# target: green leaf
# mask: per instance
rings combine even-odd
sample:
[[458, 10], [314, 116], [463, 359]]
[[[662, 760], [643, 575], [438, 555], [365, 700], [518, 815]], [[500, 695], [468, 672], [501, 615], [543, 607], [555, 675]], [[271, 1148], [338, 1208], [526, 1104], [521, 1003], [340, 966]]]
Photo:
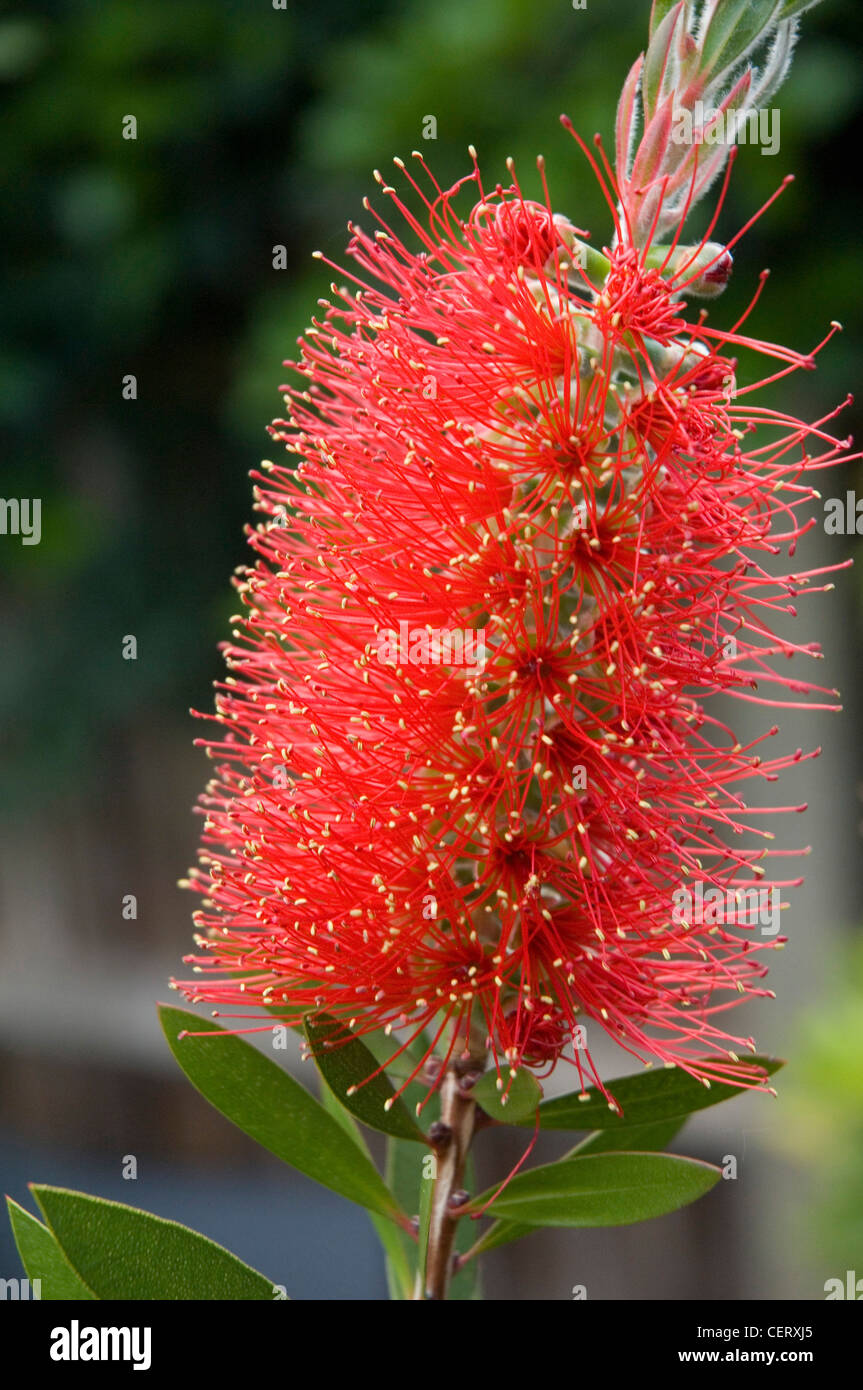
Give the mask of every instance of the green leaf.
[[[591, 1154], [632, 1151], [657, 1152], [664, 1150], [685, 1123], [687, 1115], [645, 1124], [621, 1124], [613, 1128], [594, 1131], [564, 1156], [563, 1161]], [[476, 1246], [473, 1254], [478, 1255], [529, 1235], [536, 1227], [500, 1220], [487, 1230]]]
[[649, 38], [652, 40], [657, 30], [670, 11], [679, 3], [679, 0], [654, 0], [650, 17]]
[[40, 1298], [44, 1301], [91, 1301], [96, 1297], [75, 1272], [64, 1256], [52, 1233], [28, 1211], [7, 1196], [7, 1205], [14, 1238], [25, 1272], [32, 1284], [38, 1279], [40, 1286]]
[[428, 1248], [435, 1181], [431, 1178], [425, 1178], [420, 1182], [419, 1197], [418, 1263], [420, 1283], [422, 1290], [426, 1288], [426, 1277]]
[[780, 11], [778, 18], [781, 20], [787, 20], [797, 16], [814, 7], [822, 0], [785, 0], [785, 4]]
[[[531, 1226], [591, 1227], [631, 1224], [676, 1210], [701, 1196], [719, 1181], [721, 1169], [697, 1160], [657, 1154], [607, 1153], [566, 1159], [514, 1177], [489, 1208], [494, 1215]], [[494, 1196], [493, 1188], [476, 1199], [475, 1207], [480, 1208]]]
[[[627, 1151], [658, 1152], [664, 1149], [681, 1127], [681, 1123], [677, 1119], [653, 1124], [624, 1126], [620, 1128], [597, 1131], [589, 1135], [560, 1161], [565, 1161], [590, 1154]], [[536, 1227], [500, 1220], [487, 1230], [476, 1246], [475, 1256], [529, 1235]], [[472, 1259], [468, 1269], [476, 1262]]]
[[590, 1135], [565, 1157], [572, 1158], [589, 1153], [614, 1152], [660, 1152], [664, 1150], [685, 1122], [686, 1116], [681, 1119], [675, 1118], [650, 1124], [628, 1125], [596, 1131]]
[[[478, 1301], [482, 1300], [481, 1275], [480, 1266], [478, 1260], [473, 1260], [453, 1275], [448, 1293], [448, 1301]], [[475, 1225], [467, 1216], [458, 1221], [453, 1249], [460, 1255], [468, 1252], [476, 1236]], [[474, 1190], [476, 1182], [473, 1155], [469, 1153], [465, 1164], [464, 1183], [465, 1189], [469, 1192]]]
[[[412, 1118], [402, 1100], [395, 1097], [394, 1089], [385, 1073], [378, 1070], [379, 1065], [369, 1048], [343, 1025], [329, 1015], [319, 1014], [306, 1019], [306, 1035], [316, 1063], [329, 1087], [341, 1104], [366, 1125], [394, 1137], [426, 1144], [426, 1138]], [[327, 1046], [332, 1041], [347, 1036], [351, 1040]], [[375, 1072], [379, 1073], [370, 1081], [365, 1080]]]
[[511, 1221], [497, 1220], [476, 1243], [472, 1251], [470, 1263], [467, 1268], [477, 1263], [478, 1256], [488, 1251], [523, 1238], [539, 1229], [532, 1225], [521, 1224]]
[[[400, 1056], [395, 1062], [391, 1063], [394, 1047], [394, 1037], [380, 1028], [363, 1035], [363, 1041], [380, 1065], [384, 1065], [390, 1076], [398, 1076], [401, 1080], [414, 1071], [415, 1067], [425, 1059], [431, 1049], [425, 1032], [421, 1032], [408, 1042]], [[416, 1082], [419, 1087], [422, 1093], [422, 1083]]]
[[526, 1068], [520, 1068], [512, 1080], [504, 1073], [503, 1082], [510, 1087], [505, 1094], [498, 1090], [498, 1078], [495, 1070], [486, 1071], [472, 1088], [471, 1096], [486, 1114], [502, 1123], [520, 1123], [530, 1121], [535, 1124], [537, 1109], [542, 1099], [542, 1089], [535, 1077]]
[[[397, 1221], [402, 1219], [398, 1206], [373, 1164], [359, 1152], [349, 1135], [299, 1083], [248, 1043], [188, 1011], [160, 1006], [160, 1021], [173, 1054], [186, 1075], [212, 1105], [258, 1143], [301, 1172], [352, 1201]], [[188, 1029], [215, 1036], [178, 1038], [178, 1034]]]
[[[615, 1080], [610, 1085], [623, 1114], [612, 1111], [603, 1093], [594, 1087], [587, 1091], [583, 1102], [575, 1092], [545, 1101], [540, 1105], [540, 1126], [545, 1129], [572, 1129], [579, 1130], [614, 1129], [675, 1119], [682, 1123], [687, 1115], [743, 1093], [747, 1087], [728, 1083], [712, 1082], [709, 1088], [678, 1067], [668, 1068], [662, 1067]], [[763, 1069], [769, 1077], [784, 1064], [780, 1059], [752, 1056], [748, 1062]], [[528, 1120], [518, 1120], [518, 1124], [527, 1124]]]
[[666, 13], [651, 34], [651, 40], [645, 56], [641, 85], [646, 125], [655, 113], [663, 81], [675, 73], [675, 65], [679, 66], [676, 54], [676, 42], [675, 35], [680, 17], [678, 13], [672, 13], [673, 6], [669, 5]]
[[53, 1235], [69, 1262], [99, 1299], [144, 1300], [273, 1300], [276, 1285], [218, 1244], [187, 1227], [119, 1203], [60, 1188], [31, 1185], [31, 1189]]
[[[412, 1143], [391, 1139], [387, 1146], [387, 1181], [406, 1210], [417, 1213], [420, 1220], [419, 1238], [415, 1241], [401, 1231], [397, 1232], [404, 1245], [411, 1271], [410, 1284], [406, 1297], [413, 1300], [415, 1283], [418, 1273], [421, 1242], [427, 1237], [427, 1228], [422, 1224], [428, 1220], [434, 1183], [432, 1177], [425, 1175], [434, 1168], [428, 1162], [433, 1156], [430, 1150], [423, 1152]], [[479, 1271], [477, 1263], [472, 1261], [452, 1278], [448, 1296], [449, 1301], [471, 1301], [480, 1298]], [[465, 1219], [458, 1223], [454, 1247], [457, 1252], [465, 1253], [474, 1238], [473, 1223]], [[472, 1159], [469, 1154], [466, 1165], [464, 1181], [468, 1190], [472, 1189], [474, 1182]]]
[[[388, 1285], [391, 1299], [403, 1300], [412, 1297], [414, 1271], [409, 1257], [411, 1240], [402, 1228], [372, 1210], [368, 1214], [385, 1255]], [[321, 1089], [321, 1103], [368, 1160], [371, 1161], [368, 1149], [358, 1126], [326, 1084]]]
[[730, 70], [757, 41], [762, 33], [766, 37], [774, 33], [776, 12], [781, 0], [724, 0], [714, 12], [704, 39], [700, 69], [706, 75]]
[[[423, 1176], [426, 1161], [432, 1151], [423, 1152], [412, 1143], [391, 1138], [387, 1142], [385, 1173], [388, 1185], [394, 1193], [401, 1207], [411, 1215], [418, 1215], [422, 1185], [430, 1181]], [[419, 1242], [400, 1228], [397, 1232], [409, 1270], [409, 1287], [404, 1296], [413, 1300], [414, 1285], [418, 1276], [419, 1262]]]

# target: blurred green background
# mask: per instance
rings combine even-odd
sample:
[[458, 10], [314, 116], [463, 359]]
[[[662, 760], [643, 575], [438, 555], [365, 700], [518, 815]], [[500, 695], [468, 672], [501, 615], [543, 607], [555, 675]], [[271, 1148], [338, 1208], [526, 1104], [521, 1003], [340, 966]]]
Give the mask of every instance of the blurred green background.
[[[375, 169], [419, 146], [442, 184], [468, 171], [467, 144], [476, 144], [487, 182], [508, 181], [503, 161], [511, 153], [527, 192], [536, 191], [535, 154], [545, 154], [555, 205], [604, 244], [609, 217], [583, 159], [557, 120], [565, 110], [585, 137], [598, 130], [611, 148], [616, 94], [647, 33], [648, 0], [593, 0], [581, 11], [565, 0], [326, 0], [277, 8], [268, 0], [69, 0], [52, 5], [0, 6], [0, 177], [4, 191], [4, 291], [0, 308], [0, 427], [4, 496], [42, 497], [42, 544], [29, 547], [1, 538], [0, 800], [7, 827], [3, 907], [9, 1007], [2, 1040], [19, 1068], [19, 1083], [5, 1081], [3, 1126], [24, 1143], [113, 1144], [113, 1130], [79, 1132], [70, 1113], [59, 1127], [20, 1098], [33, 1075], [49, 1099], [61, 1084], [86, 1091], [92, 1068], [124, 1065], [122, 1010], [90, 1031], [71, 998], [89, 971], [95, 997], [106, 951], [120, 999], [130, 972], [150, 999], [188, 946], [188, 905], [172, 888], [193, 853], [196, 827], [187, 810], [206, 774], [186, 708], [208, 706], [233, 600], [228, 575], [245, 558], [242, 527], [252, 514], [247, 471], [272, 452], [264, 427], [281, 409], [282, 370], [330, 277], [309, 255], [317, 247], [337, 260]], [[732, 234], [792, 171], [797, 180], [738, 248], [735, 278], [712, 318], [730, 324], [751, 295], [762, 266], [774, 272], [751, 329], [756, 335], [808, 349], [837, 317], [847, 330], [819, 360], [819, 371], [782, 384], [774, 398], [805, 417], [822, 415], [860, 383], [863, 359], [860, 0], [827, 0], [804, 20], [799, 56], [781, 96], [781, 152], [773, 158], [742, 149], [718, 235]], [[860, 1240], [863, 1061], [846, 1050], [863, 1011], [863, 982], [842, 964], [860, 914], [854, 781], [860, 776], [859, 685], [863, 593], [859, 572], [841, 578], [832, 621], [840, 648], [826, 684], [845, 684], [852, 714], [830, 728], [840, 805], [831, 809], [846, 875], [833, 894], [822, 884], [814, 929], [823, 929], [823, 981], [799, 979], [790, 996], [811, 1010], [812, 1056], [824, 1058], [834, 1090], [824, 1103], [816, 1067], [788, 1095], [786, 1155], [805, 1181], [807, 1143], [820, 1129], [818, 1104], [848, 1123], [832, 1132], [842, 1193], [799, 1237], [814, 1259], [863, 1263]], [[149, 1016], [126, 1062], [146, 1073], [156, 1046]], [[849, 464], [823, 485], [825, 497], [863, 486], [859, 465]], [[138, 892], [143, 907], [133, 940], [116, 907], [122, 892]], [[836, 539], [825, 563], [854, 554], [852, 537]], [[845, 413], [838, 432], [862, 434], [857, 405]], [[123, 635], [138, 637], [138, 662], [120, 659]], [[273, 269], [273, 246], [287, 247], [288, 269]], [[122, 399], [125, 375], [137, 377], [137, 400]], [[136, 116], [137, 140], [122, 139], [123, 118]], [[839, 979], [851, 1024], [833, 1007]], [[436, 116], [437, 139], [423, 141], [425, 116]]]

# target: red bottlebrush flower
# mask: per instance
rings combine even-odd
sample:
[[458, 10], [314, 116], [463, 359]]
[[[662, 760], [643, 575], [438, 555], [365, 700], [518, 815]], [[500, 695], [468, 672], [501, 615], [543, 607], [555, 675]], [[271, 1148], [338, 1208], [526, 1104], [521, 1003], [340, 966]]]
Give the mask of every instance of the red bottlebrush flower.
[[191, 999], [275, 1011], [289, 1021], [322, 1009], [361, 1032], [387, 1027], [403, 1046], [424, 1029], [432, 1047], [491, 1053], [497, 1067], [552, 1067], [563, 1054], [601, 1086], [578, 1026], [600, 1027], [631, 1053], [683, 1066], [702, 1077], [747, 1078], [737, 1050], [753, 1042], [726, 1034], [716, 1016], [764, 989], [764, 953], [782, 940], [756, 914], [794, 881], [770, 869], [770, 838], [744, 800], [749, 782], [769, 780], [804, 755], [768, 758], [762, 748], [776, 728], [744, 746], [709, 708], [717, 691], [766, 705], [784, 703], [759, 689], [808, 693], [819, 688], [773, 670], [773, 659], [819, 652], [772, 635], [770, 624], [816, 576], [771, 574], [769, 563], [814, 523], [804, 518], [815, 492], [803, 479], [847, 447], [825, 429], [749, 403], [752, 388], [734, 390], [735, 358], [746, 349], [774, 362], [761, 386], [814, 359], [686, 317], [685, 293], [717, 291], [730, 274], [731, 251], [707, 240], [689, 249], [636, 233], [638, 218], [666, 227], [662, 191], [619, 175], [615, 244], [599, 255], [548, 205], [524, 200], [517, 182], [486, 195], [474, 157], [473, 173], [447, 192], [395, 162], [419, 199], [420, 215], [384, 183], [402, 223], [351, 232], [350, 261], [303, 342], [285, 418], [271, 428], [297, 462], [266, 463], [255, 488], [262, 522], [248, 535], [257, 559], [235, 582], [246, 611], [224, 652], [231, 675], [220, 685], [209, 750], [219, 769], [201, 802], [206, 816], [201, 862], [191, 881], [204, 895], [195, 978], [178, 985]]

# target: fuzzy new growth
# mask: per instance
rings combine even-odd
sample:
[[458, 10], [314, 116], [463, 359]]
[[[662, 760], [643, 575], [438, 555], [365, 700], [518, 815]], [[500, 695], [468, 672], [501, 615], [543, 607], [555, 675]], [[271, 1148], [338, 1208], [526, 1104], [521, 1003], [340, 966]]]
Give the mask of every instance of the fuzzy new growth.
[[[257, 560], [236, 581], [242, 604], [207, 746], [219, 769], [201, 802], [206, 818], [200, 866], [191, 881], [204, 894], [195, 978], [178, 986], [192, 999], [242, 1007], [240, 1027], [264, 1027], [263, 1006], [291, 1022], [323, 1009], [360, 1033], [386, 1027], [398, 1052], [423, 1031], [430, 1049], [482, 1059], [487, 1048], [505, 1079], [523, 1064], [547, 1070], [567, 1056], [584, 1084], [597, 1077], [587, 1045], [571, 1046], [575, 1026], [600, 1027], [635, 1056], [682, 1065], [701, 1077], [757, 1081], [737, 1055], [753, 1041], [726, 1033], [719, 1015], [765, 989], [764, 953], [782, 943], [741, 924], [693, 925], [672, 919], [673, 892], [693, 879], [732, 893], [753, 884], [784, 891], [794, 883], [745, 793], [807, 755], [766, 755], [775, 726], [745, 745], [709, 710], [716, 691], [770, 707], [793, 695], [836, 694], [776, 669], [775, 658], [818, 656], [818, 646], [776, 637], [770, 625], [818, 575], [774, 572], [811, 524], [809, 475], [834, 461], [847, 443], [751, 400], [755, 387], [735, 389], [736, 354], [749, 350], [771, 362], [760, 386], [813, 363], [813, 356], [749, 339], [741, 321], [721, 332], [687, 309], [683, 295], [720, 289], [732, 267], [728, 249], [706, 239], [691, 248], [667, 233], [660, 196], [648, 238], [634, 234], [645, 201], [595, 165], [618, 228], [612, 246], [596, 253], [573, 224], [511, 185], [485, 192], [478, 169], [444, 192], [419, 157], [416, 177], [396, 161], [411, 198], [377, 178], [399, 217], [351, 234], [349, 261], [303, 341], [286, 414], [270, 431], [294, 458], [256, 474], [256, 504], [264, 519], [248, 536]], [[379, 636], [405, 622], [413, 629], [485, 631], [483, 659], [473, 666], [381, 662]]]

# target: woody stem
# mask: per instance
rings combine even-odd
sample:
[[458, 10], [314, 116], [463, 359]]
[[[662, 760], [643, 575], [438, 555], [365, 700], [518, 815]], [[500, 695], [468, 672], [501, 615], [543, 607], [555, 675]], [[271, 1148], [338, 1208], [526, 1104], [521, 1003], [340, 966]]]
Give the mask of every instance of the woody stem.
[[[466, 1074], [464, 1063], [457, 1059], [449, 1065], [441, 1085], [441, 1119], [439, 1129], [439, 1141], [436, 1147], [437, 1171], [430, 1215], [426, 1263], [425, 1298], [431, 1300], [442, 1300], [446, 1298], [453, 1265], [453, 1250], [460, 1205], [464, 1199], [462, 1187], [466, 1160], [474, 1131], [476, 1104], [463, 1084]], [[474, 1080], [477, 1063], [467, 1064], [474, 1069]]]

